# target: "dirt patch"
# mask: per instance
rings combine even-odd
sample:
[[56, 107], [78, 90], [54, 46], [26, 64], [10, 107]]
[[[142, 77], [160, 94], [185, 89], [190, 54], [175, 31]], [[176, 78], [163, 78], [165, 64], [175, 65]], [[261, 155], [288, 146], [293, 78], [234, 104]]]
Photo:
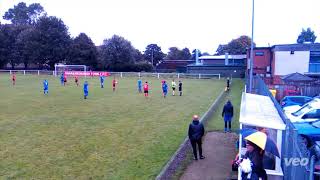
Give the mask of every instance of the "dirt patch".
[[208, 132], [204, 138], [203, 147], [203, 153], [206, 158], [202, 160], [194, 161], [189, 165], [184, 173], [179, 180], [223, 180], [230, 179], [238, 177], [236, 173], [231, 171], [231, 161], [235, 156], [237, 152], [236, 151], [235, 143], [238, 137], [235, 133], [210, 132]]

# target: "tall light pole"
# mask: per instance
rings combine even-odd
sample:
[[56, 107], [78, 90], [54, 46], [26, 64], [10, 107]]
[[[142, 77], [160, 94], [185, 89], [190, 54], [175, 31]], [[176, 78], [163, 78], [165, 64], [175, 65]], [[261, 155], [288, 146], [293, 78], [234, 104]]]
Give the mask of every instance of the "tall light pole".
[[252, 93], [253, 77], [253, 47], [254, 31], [254, 0], [252, 0], [252, 27], [251, 42], [250, 58], [250, 72], [249, 79], [250, 77], [249, 88], [249, 92]]

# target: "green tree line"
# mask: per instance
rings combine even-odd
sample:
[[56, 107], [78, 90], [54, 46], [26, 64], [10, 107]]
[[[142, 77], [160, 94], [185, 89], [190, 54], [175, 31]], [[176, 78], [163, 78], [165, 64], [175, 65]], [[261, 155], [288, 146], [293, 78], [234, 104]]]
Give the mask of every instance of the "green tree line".
[[[11, 23], [7, 24], [0, 24], [0, 68], [4, 68], [9, 63], [13, 70], [18, 65], [23, 63], [27, 70], [31, 64], [36, 65], [38, 69], [52, 69], [56, 63], [73, 64], [80, 64], [89, 66], [92, 70], [133, 71], [151, 71], [160, 63], [165, 60], [195, 60], [196, 49], [191, 51], [187, 48], [180, 49], [176, 47], [170, 47], [167, 54], [163, 53], [161, 47], [154, 43], [148, 44], [142, 53], [132, 45], [130, 41], [121, 36], [115, 35], [108, 39], [104, 39], [102, 46], [96, 46], [88, 35], [81, 33], [75, 37], [71, 37], [68, 28], [60, 18], [53, 16], [48, 16], [44, 9], [39, 3], [28, 4], [21, 2], [9, 9], [2, 17]], [[248, 47], [250, 46], [251, 40], [248, 36], [242, 36], [225, 45], [220, 45], [216, 51], [216, 54], [223, 54], [227, 52], [230, 54], [245, 54]], [[211, 55], [206, 52], [202, 53], [199, 51], [198, 56]]]
[[44, 9], [39, 3], [33, 3], [28, 6], [25, 2], [20, 2], [4, 14], [3, 19], [8, 20], [10, 24], [0, 24], [0, 68], [3, 68], [8, 62], [13, 70], [19, 64], [23, 63], [27, 70], [31, 64], [36, 65], [40, 69], [52, 69], [56, 63], [75, 64], [81, 64], [89, 66], [93, 69], [101, 70], [126, 71], [150, 71], [158, 64], [165, 59], [167, 60], [174, 59], [191, 59], [192, 57], [188, 48], [181, 50], [175, 47], [170, 48], [168, 55], [162, 52], [161, 48], [156, 44], [149, 44], [143, 53], [132, 46], [131, 42], [120, 36], [114, 35], [109, 39], [105, 39], [102, 45], [97, 47], [86, 33], [81, 33], [73, 39], [68, 32], [68, 28], [61, 19], [54, 16], [48, 16]]

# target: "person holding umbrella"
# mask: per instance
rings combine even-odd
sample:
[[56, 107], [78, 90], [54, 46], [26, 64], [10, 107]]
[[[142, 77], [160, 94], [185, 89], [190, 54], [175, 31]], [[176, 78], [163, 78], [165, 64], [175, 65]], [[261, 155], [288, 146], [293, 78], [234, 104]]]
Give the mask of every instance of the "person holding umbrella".
[[251, 168], [252, 169], [250, 173], [245, 173], [243, 171], [241, 175], [242, 179], [243, 180], [253, 180], [257, 179], [262, 178], [262, 180], [266, 180], [267, 179], [267, 175], [263, 165], [263, 159], [264, 151], [259, 147], [255, 144], [250, 141], [248, 141], [247, 140], [246, 145], [247, 150], [244, 156], [244, 159], [249, 159], [251, 162], [252, 163]]
[[[280, 155], [276, 145], [274, 141], [267, 136], [267, 134], [256, 129], [253, 129], [249, 128], [247, 129], [243, 129], [242, 128], [241, 133], [243, 137], [246, 141], [246, 145], [247, 151], [244, 157], [244, 159], [248, 159], [252, 162], [251, 169], [252, 169], [250, 173], [242, 173], [242, 179], [246, 180], [247, 179], [257, 179], [262, 178], [262, 180], [266, 180], [267, 178], [266, 171], [265, 173], [263, 162], [263, 157], [265, 152], [267, 152], [276, 156], [280, 158]], [[243, 159], [241, 159], [236, 163], [242, 165], [240, 164], [242, 160]]]

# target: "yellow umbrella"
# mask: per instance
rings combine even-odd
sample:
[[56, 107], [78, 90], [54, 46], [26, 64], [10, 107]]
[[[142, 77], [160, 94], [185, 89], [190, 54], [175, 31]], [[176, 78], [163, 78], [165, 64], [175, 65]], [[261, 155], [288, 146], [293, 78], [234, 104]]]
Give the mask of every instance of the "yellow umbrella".
[[256, 130], [257, 129], [243, 129], [242, 132], [241, 132], [244, 138], [245, 139], [255, 144], [263, 150], [267, 151], [274, 155], [278, 157], [280, 157], [280, 156], [276, 143], [271, 139], [264, 133]]
[[264, 150], [266, 145], [267, 139], [267, 135], [265, 133], [258, 131], [246, 137], [245, 139], [250, 141], [258, 146], [262, 149]]

